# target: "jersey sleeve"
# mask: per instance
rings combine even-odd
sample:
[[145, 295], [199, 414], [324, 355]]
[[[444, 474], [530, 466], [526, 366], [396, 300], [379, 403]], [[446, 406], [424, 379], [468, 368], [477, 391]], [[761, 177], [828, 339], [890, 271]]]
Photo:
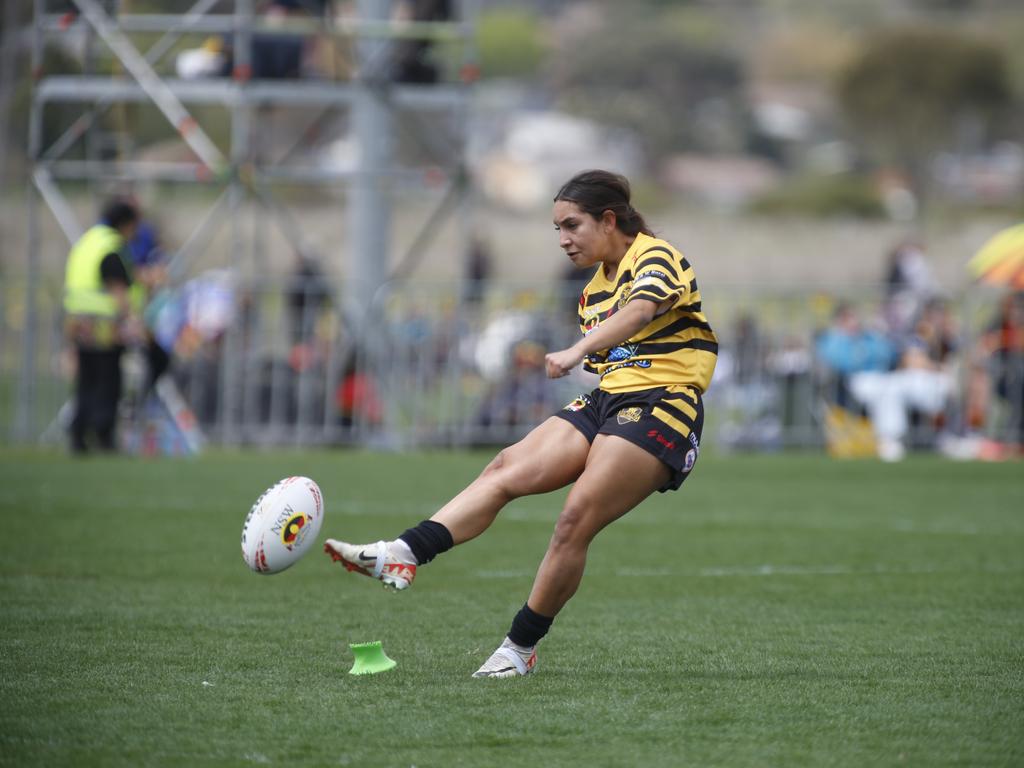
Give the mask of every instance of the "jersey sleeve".
[[666, 301], [670, 302], [668, 306], [686, 302], [691, 282], [687, 275], [689, 267], [685, 259], [668, 248], [661, 246], [655, 246], [645, 251], [638, 256], [633, 268], [633, 281], [628, 301], [642, 299], [660, 304]]

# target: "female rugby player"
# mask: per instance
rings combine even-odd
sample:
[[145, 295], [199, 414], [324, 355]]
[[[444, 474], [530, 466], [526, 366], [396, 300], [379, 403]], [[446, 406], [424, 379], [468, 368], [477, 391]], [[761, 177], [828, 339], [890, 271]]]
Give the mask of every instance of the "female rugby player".
[[536, 662], [535, 647], [581, 582], [589, 544], [600, 531], [656, 491], [677, 490], [697, 460], [703, 421], [702, 395], [710, 384], [717, 357], [717, 340], [702, 311], [701, 299], [691, 265], [671, 244], [654, 236], [641, 215], [631, 206], [628, 180], [603, 170], [581, 172], [566, 183], [554, 198], [553, 217], [561, 248], [578, 268], [597, 268], [579, 300], [579, 319], [583, 337], [572, 347], [545, 355], [548, 377], [563, 377], [580, 364], [600, 376], [600, 387], [582, 395], [510, 447], [501, 450], [474, 481], [434, 515], [390, 541], [358, 546], [328, 538], [324, 550], [345, 568], [381, 580], [386, 586], [403, 590], [412, 584], [417, 568], [446, 551], [485, 532], [505, 505], [521, 496], [549, 492], [573, 483], [526, 602], [513, 620], [507, 637], [473, 676], [510, 677], [529, 674]]

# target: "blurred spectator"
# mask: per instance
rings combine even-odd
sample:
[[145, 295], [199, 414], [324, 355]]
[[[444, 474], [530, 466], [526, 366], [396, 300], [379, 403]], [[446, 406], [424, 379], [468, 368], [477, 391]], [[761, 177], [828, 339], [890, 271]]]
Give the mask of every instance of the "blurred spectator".
[[[261, 32], [252, 35], [252, 54], [251, 58], [252, 74], [253, 79], [292, 79], [301, 77], [302, 73], [304, 42], [303, 38], [292, 34], [278, 34], [267, 32]], [[272, 0], [264, 10], [264, 17], [270, 25], [284, 24], [290, 15], [305, 15], [299, 3], [286, 0]]]
[[74, 414], [70, 427], [70, 446], [73, 453], [80, 454], [88, 452], [94, 439], [99, 450], [112, 451], [117, 449], [116, 431], [118, 407], [122, 390], [121, 358], [126, 344], [139, 341], [142, 326], [132, 292], [132, 268], [126, 245], [138, 228], [139, 212], [134, 203], [116, 198], [105, 205], [98, 223], [85, 232], [72, 247], [67, 258], [64, 292], [65, 331], [76, 352]]
[[154, 333], [150, 329], [152, 315], [151, 308], [158, 306], [154, 301], [156, 294], [166, 285], [167, 279], [165, 252], [161, 246], [158, 233], [154, 224], [146, 220], [141, 220], [133, 237], [128, 240], [127, 249], [132, 263], [135, 282], [132, 290], [137, 291], [137, 302], [147, 323], [145, 334], [145, 374], [139, 397], [141, 403], [151, 391], [156, 382], [170, 367], [170, 355], [156, 340]]
[[946, 365], [952, 362], [952, 358], [960, 350], [959, 332], [948, 301], [937, 297], [926, 302], [914, 325], [912, 335], [908, 343], [917, 349], [936, 365]]
[[[251, 35], [251, 77], [258, 79], [296, 79], [303, 76], [310, 53], [317, 43], [315, 39], [288, 32], [261, 31]], [[175, 63], [177, 75], [184, 79], [230, 76], [234, 67], [233, 36], [210, 36], [199, 48], [185, 50], [178, 54]], [[271, 0], [262, 7], [261, 15], [266, 27], [284, 27], [291, 17], [316, 18], [324, 14], [325, 4], [324, 0]]]
[[561, 276], [561, 285], [560, 289], [564, 298], [564, 305], [566, 309], [565, 317], [575, 333], [579, 322], [578, 315], [582, 292], [593, 276], [593, 269], [581, 268], [569, 262], [564, 269]]
[[733, 374], [737, 382], [742, 385], [748, 384], [760, 376], [764, 368], [764, 346], [753, 315], [744, 312], [736, 320], [731, 344], [734, 369]]
[[285, 291], [285, 298], [288, 314], [292, 346], [308, 344], [314, 341], [317, 324], [322, 311], [330, 306], [332, 302], [331, 287], [315, 257], [301, 253], [296, 255], [295, 264]]
[[217, 36], [209, 36], [199, 48], [182, 50], [177, 56], [175, 60], [176, 73], [179, 78], [187, 80], [216, 77], [223, 77], [229, 75], [231, 70], [231, 62], [229, 52], [224, 38]]
[[358, 364], [362, 359], [357, 350], [352, 350], [344, 367], [340, 381], [335, 391], [335, 404], [338, 411], [341, 426], [350, 428], [359, 425], [376, 426], [381, 423], [383, 415], [383, 405], [373, 376]]
[[934, 299], [923, 310], [902, 350], [897, 369], [890, 371], [857, 372], [850, 379], [850, 392], [864, 407], [869, 415], [876, 438], [878, 456], [886, 461], [898, 461], [904, 458], [909, 427], [915, 414], [931, 419], [938, 419], [943, 415], [955, 385], [952, 369], [952, 354], [958, 345], [946, 302]]
[[855, 308], [845, 302], [839, 304], [834, 312], [831, 325], [820, 334], [815, 345], [816, 356], [830, 380], [824, 384], [831, 389], [833, 403], [843, 408], [855, 407], [849, 388], [851, 376], [858, 373], [887, 371], [892, 367], [896, 353], [892, 342], [882, 333], [864, 327]]
[[[439, 76], [438, 66], [432, 59], [433, 40], [411, 38], [395, 42], [392, 79], [400, 83], [430, 84], [438, 82]], [[393, 17], [397, 19], [418, 22], [441, 22], [450, 20], [453, 16], [451, 0], [403, 0], [396, 5]]]
[[523, 340], [513, 346], [511, 368], [507, 376], [501, 379], [486, 396], [478, 412], [478, 424], [483, 427], [527, 428], [548, 415], [555, 406], [552, 389], [545, 371], [545, 348], [532, 340]]
[[920, 313], [925, 303], [936, 295], [937, 284], [927, 259], [923, 245], [915, 240], [906, 240], [897, 245], [889, 255], [885, 285], [885, 316], [891, 332], [900, 337], [910, 331], [912, 322]]
[[239, 296], [232, 274], [226, 270], [212, 270], [200, 274], [177, 288], [164, 288], [152, 298], [147, 312], [149, 325], [155, 341], [175, 359], [174, 377], [203, 425], [213, 424], [217, 415], [218, 389], [220, 381], [221, 342], [229, 328], [237, 323], [243, 330], [249, 327], [244, 314], [250, 310], [246, 296]]
[[714, 375], [717, 396], [724, 407], [720, 409], [722, 417], [719, 428], [723, 444], [731, 449], [774, 448], [779, 446], [783, 419], [791, 415], [780, 400], [789, 394], [784, 390], [788, 382], [782, 377], [769, 377], [767, 343], [759, 328], [756, 318], [747, 312], [741, 312], [734, 318], [729, 334], [723, 338]]
[[1005, 296], [1001, 302], [998, 314], [985, 330], [979, 345], [980, 361], [973, 373], [982, 380], [975, 382], [974, 395], [983, 402], [974, 404], [974, 409], [989, 411], [988, 392], [994, 393], [1004, 412], [1005, 432], [1005, 447], [990, 446], [987, 451], [995, 457], [1020, 451], [1024, 446], [1024, 292], [1016, 292]]
[[813, 387], [812, 366], [812, 354], [805, 340], [798, 334], [789, 334], [782, 338], [777, 347], [768, 352], [767, 365], [768, 371], [779, 379], [781, 390], [780, 414], [782, 429], [787, 432], [800, 425], [811, 411], [807, 405], [812, 402], [811, 392]]
[[473, 237], [466, 258], [464, 283], [465, 287], [464, 299], [469, 308], [474, 309], [480, 306], [486, 296], [487, 287], [493, 272], [493, 259], [489, 246], [479, 237]]
[[290, 344], [286, 367], [277, 375], [273, 375], [277, 363], [270, 361], [271, 375], [267, 380], [271, 388], [275, 385], [283, 392], [288, 406], [283, 416], [289, 424], [304, 424], [323, 423], [323, 409], [326, 381], [325, 365], [330, 343], [329, 334], [324, 331], [325, 311], [332, 306], [331, 286], [317, 260], [312, 255], [297, 253], [292, 273], [284, 289], [284, 299], [288, 316], [288, 329]]

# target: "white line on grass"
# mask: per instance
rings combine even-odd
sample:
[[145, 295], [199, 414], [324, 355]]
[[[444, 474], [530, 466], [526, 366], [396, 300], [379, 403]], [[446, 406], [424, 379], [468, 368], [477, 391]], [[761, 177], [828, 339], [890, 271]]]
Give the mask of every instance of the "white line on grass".
[[[881, 564], [858, 568], [840, 565], [800, 566], [763, 564], [754, 566], [708, 567], [693, 571], [676, 571], [666, 568], [615, 568], [610, 573], [617, 577], [628, 578], [659, 578], [668, 576], [715, 577], [811, 576], [844, 575], [913, 575], [947, 573], [953, 574], [976, 573], [1024, 573], [1024, 568], [984, 566], [976, 569], [959, 569], [946, 566], [894, 567]], [[535, 572], [524, 569], [477, 570], [475, 574], [478, 579], [514, 579], [531, 577]], [[609, 575], [609, 571], [594, 569], [587, 571], [593, 575]]]
[[879, 564], [865, 568], [856, 568], [838, 565], [804, 566], [782, 566], [766, 564], [758, 566], [721, 567], [703, 568], [697, 574], [704, 577], [755, 576], [785, 576], [789, 575], [804, 576], [845, 575], [905, 575], [978, 572], [989, 573], [1019, 573], [1022, 569], [1018, 568], [996, 567], [987, 566], [969, 570], [944, 566], [896, 567]]

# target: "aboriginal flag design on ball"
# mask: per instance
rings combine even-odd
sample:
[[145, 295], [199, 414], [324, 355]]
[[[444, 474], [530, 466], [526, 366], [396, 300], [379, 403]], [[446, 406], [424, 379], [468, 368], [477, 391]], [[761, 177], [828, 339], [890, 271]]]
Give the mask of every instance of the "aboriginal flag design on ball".
[[298, 539], [302, 528], [307, 524], [308, 518], [303, 514], [297, 514], [290, 518], [285, 524], [282, 529], [281, 535], [282, 543], [290, 550]]

